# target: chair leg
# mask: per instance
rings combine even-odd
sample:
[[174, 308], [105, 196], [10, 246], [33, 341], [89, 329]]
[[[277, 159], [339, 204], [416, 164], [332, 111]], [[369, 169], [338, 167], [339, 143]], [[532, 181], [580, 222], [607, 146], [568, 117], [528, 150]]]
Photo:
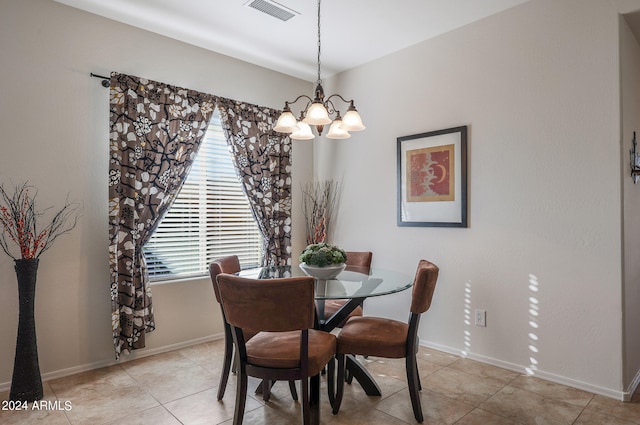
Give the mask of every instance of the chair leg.
[[348, 370], [346, 370], [345, 375], [345, 382], [350, 385], [352, 384], [353, 378], [353, 374]]
[[247, 394], [248, 379], [245, 371], [244, 371], [242, 366], [240, 366], [237, 375], [237, 384], [236, 401], [234, 413], [233, 425], [242, 425], [244, 413]]
[[320, 374], [310, 377], [310, 388], [309, 407], [309, 411], [310, 421], [312, 425], [320, 425]]
[[[271, 393], [270, 390], [275, 384], [278, 381], [270, 381], [264, 380], [260, 382], [255, 391], [255, 395], [263, 395], [263, 401], [269, 401]], [[294, 380], [289, 381], [289, 386], [292, 398], [294, 401], [298, 401], [298, 396]], [[265, 387], [268, 387], [265, 393], [264, 389]]]
[[235, 374], [237, 371], [237, 357], [234, 351], [233, 358], [232, 367], [231, 372]]
[[228, 333], [225, 328], [225, 341], [224, 354], [222, 374], [220, 379], [217, 397], [218, 401], [223, 399], [228, 380], [231, 367], [232, 359], [234, 358], [233, 353], [233, 349], [234, 347], [232, 338], [229, 332]]
[[270, 398], [271, 392], [271, 388], [275, 383], [275, 381], [265, 380], [263, 380], [262, 387], [262, 389], [263, 401], [268, 402]]
[[311, 425], [311, 422], [309, 408], [309, 381], [308, 377], [301, 378], [302, 400], [302, 405], [303, 425]]
[[289, 382], [289, 386], [292, 397], [294, 401], [298, 401], [298, 397], [297, 392], [295, 385], [295, 381], [294, 380], [290, 380]]
[[[349, 369], [346, 369], [345, 374], [345, 382], [350, 385], [351, 385], [354, 377], [352, 373], [351, 373]], [[355, 359], [355, 356], [354, 357]]]
[[418, 391], [421, 391], [422, 389], [421, 383], [418, 366], [417, 361], [417, 355], [419, 348], [419, 344], [416, 344], [415, 355], [416, 359], [415, 363], [415, 367], [418, 385]]
[[327, 378], [328, 396], [331, 406], [333, 407], [335, 400], [335, 357], [328, 362], [327, 367], [327, 374], [328, 372]]
[[423, 416], [419, 394], [420, 383], [418, 373], [415, 353], [412, 353], [406, 356], [406, 370], [409, 392], [415, 418], [418, 423], [423, 423]]
[[344, 354], [336, 354], [337, 366], [336, 389], [335, 399], [332, 404], [332, 412], [335, 416], [339, 411], [343, 396], [344, 391], [345, 375], [346, 363]]

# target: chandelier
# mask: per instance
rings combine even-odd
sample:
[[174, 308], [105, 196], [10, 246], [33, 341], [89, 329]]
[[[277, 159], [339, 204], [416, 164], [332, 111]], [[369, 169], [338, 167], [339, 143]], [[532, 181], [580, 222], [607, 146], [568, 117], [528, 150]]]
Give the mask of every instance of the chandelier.
[[[274, 130], [278, 132], [289, 133], [292, 139], [301, 140], [309, 140], [315, 137], [312, 132], [310, 125], [315, 126], [317, 134], [321, 135], [325, 125], [331, 124], [327, 137], [333, 139], [345, 139], [350, 137], [350, 131], [358, 131], [366, 129], [360, 116], [355, 107], [353, 100], [347, 100], [338, 94], [333, 94], [325, 99], [320, 70], [321, 66], [321, 59], [320, 4], [322, 0], [318, 0], [317, 25], [318, 32], [317, 57], [317, 78], [314, 99], [306, 95], [301, 95], [291, 102], [286, 101], [283, 110], [276, 123]], [[307, 102], [297, 120], [289, 107], [302, 99]], [[335, 103], [339, 100], [349, 105], [343, 118]]]

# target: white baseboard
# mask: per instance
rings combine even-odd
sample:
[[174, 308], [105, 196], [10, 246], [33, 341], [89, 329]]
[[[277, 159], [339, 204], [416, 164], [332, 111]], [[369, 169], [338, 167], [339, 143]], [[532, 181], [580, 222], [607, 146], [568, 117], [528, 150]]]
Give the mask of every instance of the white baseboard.
[[[110, 360], [104, 360], [85, 364], [42, 374], [42, 381], [44, 382], [72, 375], [79, 373], [111, 366], [158, 354], [176, 350], [199, 344], [222, 339], [225, 335], [221, 334], [215, 334], [209, 336], [155, 348], [137, 350], [132, 352], [128, 355], [121, 356], [119, 361], [114, 359]], [[11, 386], [11, 382], [0, 383], [0, 392], [5, 391], [9, 391]]]
[[[622, 401], [629, 401], [634, 391], [620, 391], [602, 387], [579, 381], [570, 378], [539, 370], [537, 370], [534, 376], [541, 379], [600, 395]], [[511, 363], [473, 353], [464, 353], [458, 349], [426, 341], [421, 341], [419, 345], [430, 348], [491, 365], [527, 375], [532, 375], [526, 371], [526, 366]], [[640, 371], [635, 380], [635, 385], [634, 390], [640, 383]]]

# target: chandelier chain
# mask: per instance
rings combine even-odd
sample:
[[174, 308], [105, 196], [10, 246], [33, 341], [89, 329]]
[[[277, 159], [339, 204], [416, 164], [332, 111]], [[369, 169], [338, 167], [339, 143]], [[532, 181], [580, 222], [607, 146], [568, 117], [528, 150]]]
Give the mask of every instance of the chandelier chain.
[[318, 46], [317, 61], [317, 84], [321, 84], [322, 80], [321, 79], [321, 38], [320, 17], [321, 19], [320, 10], [320, 6], [321, 0], [318, 0], [317, 23], [318, 21], [317, 31], [318, 37], [317, 48]]

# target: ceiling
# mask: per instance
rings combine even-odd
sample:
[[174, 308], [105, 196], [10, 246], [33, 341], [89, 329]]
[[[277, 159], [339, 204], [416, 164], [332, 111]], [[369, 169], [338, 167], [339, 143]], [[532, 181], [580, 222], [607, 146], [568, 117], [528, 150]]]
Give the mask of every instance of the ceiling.
[[[54, 0], [64, 4], [220, 53], [309, 81], [316, 81], [317, 74], [317, 1], [311, 0], [262, 0], [293, 11], [293, 17], [286, 22], [250, 7], [250, 0]], [[365, 63], [528, 1], [526, 0], [324, 0], [321, 9], [321, 70], [323, 79]]]

